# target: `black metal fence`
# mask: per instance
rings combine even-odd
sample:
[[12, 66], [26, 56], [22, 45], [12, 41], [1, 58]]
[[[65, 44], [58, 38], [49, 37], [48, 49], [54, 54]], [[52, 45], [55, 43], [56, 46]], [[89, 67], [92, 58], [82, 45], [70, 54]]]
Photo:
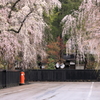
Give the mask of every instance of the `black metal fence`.
[[0, 88], [11, 87], [11, 86], [15, 86], [19, 85], [20, 75], [20, 71], [8, 71], [4, 70], [6, 71], [0, 71]]
[[73, 81], [71, 82], [76, 81], [100, 81], [100, 70], [96, 71], [98, 70], [29, 70], [25, 72], [26, 78], [26, 82], [35, 81], [63, 81], [61, 82], [68, 81]]

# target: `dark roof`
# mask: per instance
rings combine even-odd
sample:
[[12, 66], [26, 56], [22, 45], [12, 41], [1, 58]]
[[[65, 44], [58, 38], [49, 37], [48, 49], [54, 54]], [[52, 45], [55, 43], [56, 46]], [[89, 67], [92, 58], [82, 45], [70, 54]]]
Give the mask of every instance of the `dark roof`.
[[63, 59], [68, 60], [75, 60], [75, 54], [71, 54], [67, 55], [63, 55]]

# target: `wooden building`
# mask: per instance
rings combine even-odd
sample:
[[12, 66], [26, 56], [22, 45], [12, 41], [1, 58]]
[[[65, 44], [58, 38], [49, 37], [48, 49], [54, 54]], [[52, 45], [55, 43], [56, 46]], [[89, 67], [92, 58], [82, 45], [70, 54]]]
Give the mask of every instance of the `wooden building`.
[[64, 61], [65, 67], [65, 69], [76, 69], [75, 66], [76, 68], [76, 64], [75, 55], [74, 54], [70, 54], [68, 55], [63, 55], [63, 59], [66, 61]]

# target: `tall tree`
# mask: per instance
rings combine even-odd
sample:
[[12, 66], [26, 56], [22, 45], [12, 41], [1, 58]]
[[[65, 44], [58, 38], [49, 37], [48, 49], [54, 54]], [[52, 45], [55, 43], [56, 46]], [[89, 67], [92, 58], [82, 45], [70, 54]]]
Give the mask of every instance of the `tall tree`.
[[[54, 64], [58, 61], [63, 61], [62, 57], [64, 52], [65, 52], [65, 44], [63, 42], [62, 38], [60, 36], [58, 37], [56, 42], [50, 42], [47, 46], [48, 60], [48, 64], [50, 65], [50, 63], [53, 63]], [[49, 66], [49, 67], [50, 67], [50, 66]]]

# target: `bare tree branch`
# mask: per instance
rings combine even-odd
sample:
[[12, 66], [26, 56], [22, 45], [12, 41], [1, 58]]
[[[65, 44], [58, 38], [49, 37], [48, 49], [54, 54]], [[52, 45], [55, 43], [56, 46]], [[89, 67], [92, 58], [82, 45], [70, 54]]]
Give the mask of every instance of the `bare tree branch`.
[[[32, 13], [33, 9], [30, 9], [30, 11], [25, 17], [21, 23], [21, 24], [18, 30], [10, 29], [8, 29], [8, 31], [12, 31], [16, 33], [19, 33], [24, 23], [28, 16]], [[8, 16], [8, 18], [11, 18], [11, 14], [16, 5], [20, 0], [17, 0], [13, 5], [11, 8], [10, 12]]]
[[11, 16], [12, 10], [15, 8], [16, 4], [21, 0], [17, 0], [13, 5], [11, 8], [10, 12], [8, 16], [9, 19]]
[[22, 22], [18, 30], [10, 29], [7, 31], [12, 31], [16, 33], [19, 33], [23, 25], [27, 18], [32, 12], [32, 9], [25, 17]]

